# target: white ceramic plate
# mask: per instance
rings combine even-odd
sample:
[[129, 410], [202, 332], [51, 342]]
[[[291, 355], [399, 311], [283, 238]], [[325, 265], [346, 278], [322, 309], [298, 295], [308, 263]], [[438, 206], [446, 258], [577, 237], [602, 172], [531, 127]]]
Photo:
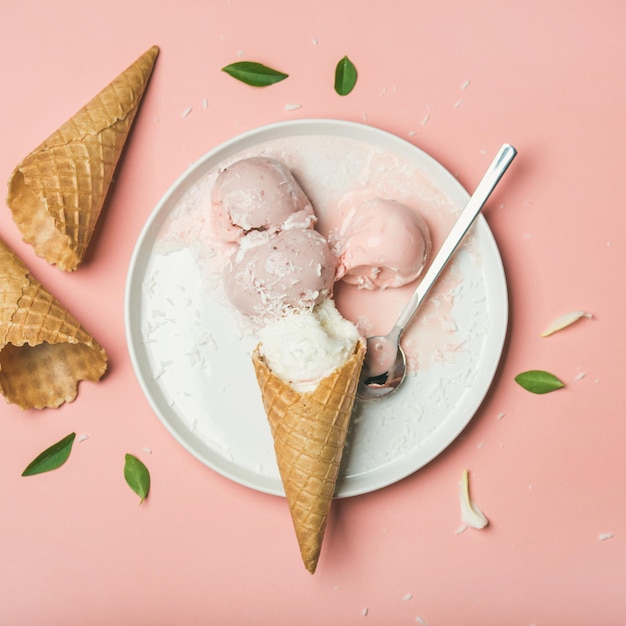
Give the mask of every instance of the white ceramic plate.
[[[413, 145], [393, 135], [365, 125], [333, 120], [302, 120], [265, 126], [238, 136], [210, 151], [178, 179], [159, 203], [141, 233], [130, 264], [125, 303], [127, 342], [138, 380], [155, 413], [176, 440], [209, 467], [236, 482], [267, 493], [284, 494], [273, 454], [272, 442], [250, 360], [255, 338], [243, 330], [229, 308], [208, 288], [197, 241], [193, 242], [194, 220], [200, 221], [212, 180], [222, 165], [243, 155], [263, 153], [283, 158], [296, 173], [315, 206], [333, 205], [333, 199], [357, 185], [371, 193], [388, 193], [390, 189], [418, 197], [427, 211], [434, 206], [429, 219], [451, 223], [467, 201], [469, 195], [444, 167]], [[491, 384], [500, 359], [506, 333], [508, 310], [506, 282], [498, 249], [484, 218], [480, 215], [468, 240], [457, 254], [450, 269], [455, 278], [435, 287], [431, 298], [448, 302], [445, 346], [430, 349], [430, 356], [396, 393], [386, 399], [356, 404], [336, 496], [352, 496], [385, 487], [415, 472], [442, 452], [460, 433], [476, 413]], [[422, 343], [434, 326], [421, 327]], [[436, 331], [434, 342], [444, 335]]]

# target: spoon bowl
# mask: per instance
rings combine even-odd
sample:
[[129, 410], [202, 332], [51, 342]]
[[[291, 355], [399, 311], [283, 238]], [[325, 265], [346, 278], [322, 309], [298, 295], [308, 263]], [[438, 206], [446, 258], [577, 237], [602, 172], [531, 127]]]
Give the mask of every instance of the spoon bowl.
[[406, 357], [400, 345], [400, 340], [403, 332], [415, 316], [420, 305], [450, 260], [496, 186], [517, 153], [514, 147], [505, 143], [500, 149], [430, 265], [427, 271], [409, 300], [392, 329], [387, 335], [368, 338], [365, 358], [356, 395], [363, 399], [371, 399], [384, 397], [396, 390], [406, 377]]
[[406, 374], [406, 358], [403, 350], [396, 341], [387, 336], [374, 336], [366, 339], [366, 354], [363, 369], [367, 374], [361, 376], [357, 393], [363, 398], [365, 394], [372, 398], [385, 396], [402, 383]]

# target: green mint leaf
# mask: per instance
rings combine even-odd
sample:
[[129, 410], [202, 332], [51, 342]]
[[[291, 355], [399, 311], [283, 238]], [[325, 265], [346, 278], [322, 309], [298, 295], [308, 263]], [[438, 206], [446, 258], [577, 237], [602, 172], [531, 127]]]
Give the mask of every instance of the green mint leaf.
[[136, 457], [130, 454], [125, 454], [124, 476], [126, 481], [129, 486], [140, 498], [140, 505], [148, 495], [150, 488], [150, 475], [146, 466]]
[[249, 85], [257, 87], [262, 87], [274, 84], [287, 78], [289, 75], [276, 70], [257, 62], [241, 61], [223, 67], [222, 70], [236, 79]]
[[334, 88], [337, 93], [342, 96], [348, 95], [355, 87], [357, 80], [357, 72], [356, 68], [350, 59], [345, 55], [338, 63], [336, 67]]
[[532, 370], [521, 373], [515, 377], [515, 381], [526, 390], [536, 394], [543, 394], [548, 393], [565, 386], [564, 383], [551, 373], [539, 370]]
[[30, 476], [50, 471], [56, 469], [65, 463], [70, 454], [76, 434], [72, 433], [65, 437], [45, 450], [30, 463], [23, 472], [21, 476]]

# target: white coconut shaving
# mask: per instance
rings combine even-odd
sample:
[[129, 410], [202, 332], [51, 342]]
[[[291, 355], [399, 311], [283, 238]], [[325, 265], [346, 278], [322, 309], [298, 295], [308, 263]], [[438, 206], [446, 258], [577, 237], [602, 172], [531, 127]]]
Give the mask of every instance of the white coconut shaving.
[[488, 523], [488, 519], [480, 509], [476, 503], [471, 499], [469, 491], [469, 474], [468, 470], [464, 470], [459, 485], [459, 493], [461, 509], [461, 517], [462, 521], [465, 526], [480, 529], [484, 528]]
[[547, 337], [573, 324], [583, 318], [587, 318], [592, 319], [593, 317], [591, 313], [582, 310], [578, 310], [562, 315], [553, 321], [541, 334], [542, 337]]

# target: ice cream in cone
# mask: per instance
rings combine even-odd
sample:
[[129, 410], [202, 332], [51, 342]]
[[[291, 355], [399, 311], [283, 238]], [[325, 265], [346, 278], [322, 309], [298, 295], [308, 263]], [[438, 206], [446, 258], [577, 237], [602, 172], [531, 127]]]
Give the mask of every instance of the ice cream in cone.
[[314, 227], [316, 218], [310, 202], [287, 168], [269, 157], [253, 157], [235, 162], [219, 175], [212, 192], [212, 218], [217, 236], [227, 242], [238, 244], [224, 272], [224, 290], [231, 303], [253, 323], [259, 342], [252, 359], [274, 442], [275, 455], [303, 561], [307, 570], [313, 574], [316, 570], [328, 517], [335, 491], [366, 346], [355, 326], [340, 315], [331, 297], [338, 262], [325, 239]]
[[53, 408], [76, 399], [78, 382], [82, 380], [98, 381], [107, 368], [107, 356], [104, 350], [79, 323], [30, 273], [24, 265], [4, 242], [0, 241], [0, 391], [8, 402], [17, 404], [22, 408]]
[[153, 69], [159, 49], [155, 46], [148, 50], [32, 152], [16, 167], [10, 178], [7, 201], [24, 240], [33, 246], [37, 254], [64, 271], [72, 271], [78, 268], [83, 260], [106, 198], [121, 154], [128, 137]]
[[365, 342], [359, 341], [352, 355], [345, 363], [320, 381], [312, 391], [298, 392], [287, 382], [272, 372], [257, 349], [253, 354], [253, 363], [273, 437], [276, 458], [304, 564], [309, 573], [314, 573], [318, 562], [327, 520], [335, 490], [365, 351]]

